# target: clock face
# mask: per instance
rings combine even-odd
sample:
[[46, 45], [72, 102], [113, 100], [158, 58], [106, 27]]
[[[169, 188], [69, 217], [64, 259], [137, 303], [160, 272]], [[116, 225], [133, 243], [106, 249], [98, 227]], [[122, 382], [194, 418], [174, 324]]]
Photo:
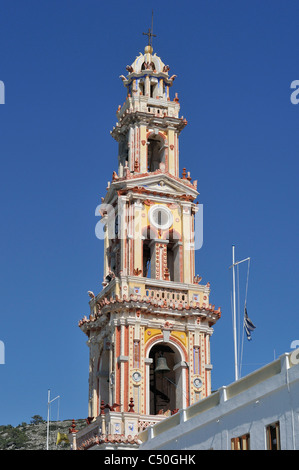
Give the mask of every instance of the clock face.
[[152, 225], [157, 228], [165, 230], [166, 229], [170, 228], [173, 222], [173, 217], [171, 211], [167, 208], [163, 206], [159, 205], [155, 205], [150, 209], [149, 214], [149, 218]]

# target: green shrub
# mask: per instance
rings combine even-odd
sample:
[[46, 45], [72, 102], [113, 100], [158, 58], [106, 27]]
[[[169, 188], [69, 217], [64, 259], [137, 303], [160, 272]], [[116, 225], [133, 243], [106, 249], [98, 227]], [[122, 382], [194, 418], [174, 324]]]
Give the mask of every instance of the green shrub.
[[0, 449], [3, 450], [7, 449], [9, 447], [13, 447], [14, 449], [18, 449], [22, 447], [23, 447], [27, 440], [27, 437], [25, 432], [13, 427], [10, 425], [6, 426], [1, 426], [0, 429], [1, 433], [0, 438]]
[[30, 423], [33, 424], [39, 424], [44, 422], [43, 418], [39, 415], [34, 415], [31, 419]]

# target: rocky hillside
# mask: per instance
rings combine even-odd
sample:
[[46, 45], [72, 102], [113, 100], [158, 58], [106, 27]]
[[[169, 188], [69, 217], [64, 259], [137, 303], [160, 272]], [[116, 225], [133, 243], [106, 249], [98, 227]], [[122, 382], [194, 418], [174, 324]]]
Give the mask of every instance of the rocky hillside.
[[[47, 422], [41, 419], [33, 419], [30, 424], [22, 423], [15, 427], [8, 425], [0, 425], [0, 450], [46, 450], [47, 438]], [[70, 446], [68, 443], [62, 442], [56, 446], [57, 435], [58, 431], [62, 434], [68, 434], [73, 420], [66, 420], [57, 422], [54, 421], [50, 422], [49, 431], [49, 450], [70, 450]], [[85, 420], [78, 420], [76, 423], [76, 429], [79, 430], [86, 425]]]

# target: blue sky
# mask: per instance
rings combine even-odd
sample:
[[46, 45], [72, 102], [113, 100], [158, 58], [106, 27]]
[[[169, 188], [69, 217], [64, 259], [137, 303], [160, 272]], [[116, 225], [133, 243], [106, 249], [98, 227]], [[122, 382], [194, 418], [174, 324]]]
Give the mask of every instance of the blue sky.
[[[298, 258], [298, 153], [299, 107], [290, 103], [291, 82], [298, 79], [298, 23], [299, 5], [297, 1], [257, 0], [166, 1], [162, 2], [78, 0], [0, 0], [0, 79], [5, 83], [5, 105], [0, 106], [1, 279], [0, 339], [5, 345], [5, 364], [0, 365], [0, 424], [16, 425], [38, 414], [46, 418], [48, 388], [52, 397], [60, 395], [59, 419], [85, 418], [88, 413], [88, 349], [85, 336], [78, 327], [78, 321], [89, 312], [87, 291], [100, 292], [102, 279], [103, 243], [95, 237], [95, 210], [117, 164], [117, 145], [109, 134], [116, 122], [116, 108], [125, 100], [125, 90], [119, 77], [145, 47], [146, 39], [141, 33], [148, 30], [154, 8], [154, 50], [177, 76], [172, 93], [179, 92], [182, 114], [189, 121], [180, 138], [180, 168], [185, 167], [198, 182], [199, 201], [204, 207], [204, 242], [196, 257], [196, 272], [212, 284], [211, 302], [222, 309], [222, 318], [216, 325], [211, 342], [212, 382], [213, 390], [234, 380], [233, 336], [231, 308], [231, 246], [235, 243], [237, 259], [251, 258], [247, 305], [249, 315], [257, 327], [250, 342], [244, 342], [242, 374], [247, 374], [289, 350], [292, 341], [299, 339], [297, 294], [299, 277]], [[240, 265], [241, 294], [245, 282], [247, 265]], [[58, 417], [53, 403], [52, 420]]]

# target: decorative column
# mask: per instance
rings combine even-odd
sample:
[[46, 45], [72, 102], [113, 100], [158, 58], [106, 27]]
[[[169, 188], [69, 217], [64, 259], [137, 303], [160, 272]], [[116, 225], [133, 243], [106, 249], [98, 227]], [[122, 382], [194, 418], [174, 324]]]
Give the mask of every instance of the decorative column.
[[150, 78], [148, 74], [145, 78], [145, 96], [150, 97]]
[[97, 366], [99, 359], [99, 344], [96, 337], [95, 338], [94, 333], [89, 339], [87, 343], [90, 349], [89, 372], [89, 416], [93, 416], [93, 417], [97, 416], [98, 393], [97, 380], [98, 382], [97, 371]]
[[127, 333], [127, 328], [125, 325], [124, 320], [121, 320], [120, 329], [120, 354], [117, 359], [119, 368], [120, 368], [120, 372], [118, 376], [119, 380], [118, 386], [119, 390], [120, 403], [121, 407], [121, 411], [125, 411], [124, 407], [127, 402], [128, 388], [128, 364], [129, 358], [127, 355], [127, 346], [128, 342]]
[[176, 171], [175, 150], [175, 129], [170, 127], [168, 129], [168, 169], [169, 173], [175, 176], [176, 176]]
[[108, 255], [109, 245], [109, 237], [108, 222], [108, 218], [106, 214], [104, 217], [103, 215], [102, 221], [104, 225], [103, 232], [104, 230], [104, 261], [103, 278], [103, 282], [109, 271]]
[[134, 130], [133, 126], [130, 126], [129, 130], [128, 143], [128, 163], [129, 171], [133, 171], [134, 169]]
[[191, 284], [193, 280], [191, 276], [192, 269], [191, 262], [192, 251], [191, 240], [191, 209], [190, 204], [182, 203], [182, 213], [183, 235], [183, 274], [184, 272], [183, 278], [183, 282]]
[[[164, 280], [167, 275], [168, 270], [167, 267], [167, 245], [169, 242], [169, 240], [153, 239], [149, 245], [152, 251], [151, 262], [151, 270], [154, 274], [150, 277], [157, 279]], [[169, 278], [165, 280], [170, 280]]]
[[141, 124], [140, 127], [140, 173], [146, 173], [147, 171], [147, 139], [146, 135], [147, 131], [146, 124]]
[[120, 226], [119, 227], [120, 246], [120, 273], [124, 275], [124, 276], [128, 274], [127, 265], [127, 255], [128, 251], [127, 247], [128, 241], [127, 237], [128, 227], [127, 199], [126, 196], [120, 196], [118, 200], [118, 210]]
[[153, 360], [152, 358], [146, 358], [144, 359], [145, 369], [145, 379], [144, 386], [146, 391], [145, 396], [145, 406], [144, 413], [148, 415], [149, 413], [150, 415], [150, 385], [149, 387], [150, 381], [150, 365], [152, 364]]
[[143, 243], [142, 238], [141, 230], [142, 226], [142, 219], [141, 217], [143, 206], [139, 200], [134, 203], [134, 215], [133, 226], [134, 248], [134, 269], [133, 273], [138, 276], [142, 273], [143, 269], [142, 248]]

